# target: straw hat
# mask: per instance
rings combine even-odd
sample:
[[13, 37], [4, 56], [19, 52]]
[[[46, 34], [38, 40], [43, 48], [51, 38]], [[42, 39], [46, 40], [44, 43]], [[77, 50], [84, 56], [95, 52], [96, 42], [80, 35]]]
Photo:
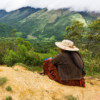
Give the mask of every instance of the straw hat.
[[55, 45], [61, 49], [71, 51], [79, 51], [79, 50], [75, 45], [74, 47], [74, 42], [73, 42], [69, 40], [64, 40], [61, 42], [55, 42]]

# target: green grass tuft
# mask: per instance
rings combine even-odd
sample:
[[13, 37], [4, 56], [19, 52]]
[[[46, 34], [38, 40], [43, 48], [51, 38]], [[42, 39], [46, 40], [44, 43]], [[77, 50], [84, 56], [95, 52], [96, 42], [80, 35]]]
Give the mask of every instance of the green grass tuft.
[[12, 100], [12, 98], [13, 97], [10, 96], [6, 97], [6, 100]]
[[2, 77], [1, 79], [0, 77], [0, 86], [2, 86], [5, 82], [6, 84], [7, 78], [6, 77]]
[[76, 98], [71, 95], [67, 96], [64, 98], [67, 100], [77, 100], [77, 98]]
[[34, 67], [34, 71], [36, 71], [40, 72], [44, 69], [41, 67]]
[[19, 65], [20, 66], [26, 67], [28, 66], [22, 63], [17, 63], [13, 65], [15, 66]]
[[9, 86], [7, 86], [6, 89], [8, 91], [12, 91], [12, 88]]

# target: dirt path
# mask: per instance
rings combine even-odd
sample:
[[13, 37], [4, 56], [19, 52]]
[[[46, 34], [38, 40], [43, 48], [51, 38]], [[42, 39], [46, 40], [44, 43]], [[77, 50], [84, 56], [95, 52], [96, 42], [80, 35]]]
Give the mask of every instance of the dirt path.
[[[79, 100], [100, 100], [100, 80], [98, 78], [94, 78], [88, 77], [86, 79], [86, 88], [77, 87], [69, 86], [65, 86], [51, 80], [46, 76], [41, 76], [36, 72], [33, 73], [22, 67], [18, 66], [12, 67], [14, 68], [8, 67], [2, 67], [1, 65], [0, 70], [0, 78], [2, 77], [6, 77], [8, 80], [4, 85], [0, 86], [0, 100], [6, 100], [4, 99], [8, 96], [10, 96], [14, 99], [12, 100], [68, 100], [67, 97], [67, 96], [71, 95]], [[6, 89], [7, 86], [10, 86], [12, 88], [12, 92], [8, 92]], [[73, 100], [75, 99], [70, 99]]]

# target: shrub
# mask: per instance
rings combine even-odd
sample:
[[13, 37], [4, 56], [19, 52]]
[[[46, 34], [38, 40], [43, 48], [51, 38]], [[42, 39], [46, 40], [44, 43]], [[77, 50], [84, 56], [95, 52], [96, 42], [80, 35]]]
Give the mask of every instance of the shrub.
[[27, 49], [25, 46], [26, 45], [22, 45], [18, 44], [17, 46], [17, 50], [15, 51], [19, 54], [17, 55], [20, 55], [24, 57], [26, 55]]
[[85, 68], [87, 75], [93, 75], [100, 74], [100, 65], [99, 58], [96, 56], [90, 51], [86, 49], [82, 50], [81, 48], [80, 52], [82, 55], [82, 57], [84, 62]]
[[7, 79], [6, 77], [2, 77], [1, 79], [0, 77], [0, 86], [6, 83]]
[[27, 65], [22, 63], [17, 63], [13, 65], [15, 66], [19, 65], [20, 66], [27, 67]]
[[7, 50], [7, 51], [3, 58], [5, 64], [9, 66], [11, 66], [15, 64], [16, 63], [24, 63], [24, 62], [26, 58], [26, 56], [25, 58], [26, 54], [27, 48], [23, 45], [18, 45], [17, 48], [17, 50], [13, 51], [15, 50]]
[[71, 95], [67, 96], [64, 98], [67, 100], [77, 100], [77, 98], [76, 98]]
[[7, 49], [11, 49], [13, 43], [11, 43], [13, 42], [8, 40], [7, 42], [5, 39], [1, 40], [0, 38], [0, 64], [4, 64], [3, 58], [6, 53]]
[[8, 50], [6, 54], [6, 56], [5, 54], [3, 59], [5, 64], [9, 66], [11, 66], [15, 63], [18, 61], [16, 61], [18, 57], [18, 55], [16, 54], [17, 53], [12, 50]]
[[13, 97], [10, 96], [6, 97], [6, 100], [12, 100], [12, 98]]
[[6, 89], [8, 91], [12, 91], [12, 88], [9, 86], [7, 86]]
[[17, 38], [16, 41], [17, 46], [18, 45], [20, 45], [18, 44], [23, 45], [29, 50], [31, 49], [31, 45], [29, 41], [25, 41], [21, 38]]
[[25, 65], [26, 63], [26, 65], [37, 66], [41, 65], [42, 63], [40, 54], [33, 51], [33, 49], [31, 49], [31, 50], [27, 52], [26, 57]]
[[35, 71], [42, 72], [43, 68], [41, 67], [33, 67], [33, 71]]

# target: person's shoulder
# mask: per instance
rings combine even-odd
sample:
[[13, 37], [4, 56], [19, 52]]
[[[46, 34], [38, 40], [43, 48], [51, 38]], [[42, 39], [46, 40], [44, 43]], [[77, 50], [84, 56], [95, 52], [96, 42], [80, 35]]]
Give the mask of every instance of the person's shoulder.
[[62, 52], [61, 53], [62, 57], [64, 55], [68, 55], [68, 52], [66, 51]]
[[61, 52], [57, 55], [61, 56], [65, 55], [65, 52]]
[[60, 53], [55, 56], [58, 57], [59, 57], [63, 55], [64, 54]]

